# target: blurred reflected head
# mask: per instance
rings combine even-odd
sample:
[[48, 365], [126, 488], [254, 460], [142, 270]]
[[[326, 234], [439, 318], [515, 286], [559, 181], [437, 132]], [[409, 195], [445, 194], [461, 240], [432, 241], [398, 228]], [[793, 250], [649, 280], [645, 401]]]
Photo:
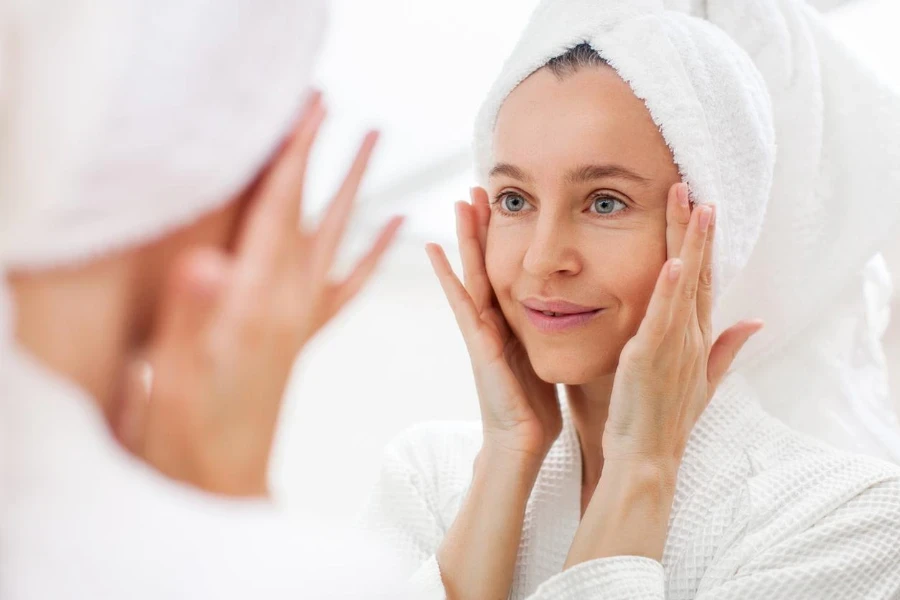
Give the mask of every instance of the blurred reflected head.
[[493, 135], [493, 162], [487, 186], [492, 208], [485, 263], [502, 311], [526, 349], [537, 375], [548, 382], [581, 385], [614, 373], [621, 350], [640, 325], [666, 254], [666, 204], [669, 188], [681, 179], [669, 148], [646, 107], [629, 86], [588, 44], [581, 44], [532, 74], [511, 92], [500, 109]]

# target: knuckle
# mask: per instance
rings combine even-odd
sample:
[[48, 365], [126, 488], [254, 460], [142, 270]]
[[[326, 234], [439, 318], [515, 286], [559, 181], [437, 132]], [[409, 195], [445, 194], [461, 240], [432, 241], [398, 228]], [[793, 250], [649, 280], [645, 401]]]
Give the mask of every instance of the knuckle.
[[695, 299], [697, 294], [698, 288], [696, 284], [692, 282], [689, 282], [685, 284], [683, 291], [683, 295], [686, 300], [691, 301]]
[[711, 265], [705, 265], [702, 269], [700, 275], [700, 283], [704, 289], [708, 289], [712, 287], [713, 269]]
[[635, 364], [641, 361], [641, 353], [637, 344], [631, 341], [626, 344], [620, 354], [620, 362]]

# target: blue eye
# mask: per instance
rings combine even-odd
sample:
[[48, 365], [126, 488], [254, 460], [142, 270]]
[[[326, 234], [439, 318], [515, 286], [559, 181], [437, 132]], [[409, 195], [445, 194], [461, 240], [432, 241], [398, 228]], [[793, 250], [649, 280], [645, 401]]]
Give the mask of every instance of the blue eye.
[[526, 207], [527, 203], [523, 197], [514, 193], [510, 193], [504, 195], [501, 199], [502, 208], [507, 211], [513, 213], [522, 211]]
[[592, 208], [595, 212], [602, 215], [608, 215], [613, 214], [627, 208], [627, 205], [619, 199], [608, 196], [600, 196], [594, 199]]

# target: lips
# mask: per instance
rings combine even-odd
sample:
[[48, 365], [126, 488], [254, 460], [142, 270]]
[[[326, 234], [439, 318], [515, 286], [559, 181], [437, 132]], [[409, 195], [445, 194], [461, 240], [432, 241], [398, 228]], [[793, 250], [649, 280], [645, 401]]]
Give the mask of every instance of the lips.
[[584, 306], [561, 300], [543, 300], [530, 298], [522, 302], [530, 322], [540, 331], [550, 333], [568, 331], [584, 325], [602, 312], [603, 308]]

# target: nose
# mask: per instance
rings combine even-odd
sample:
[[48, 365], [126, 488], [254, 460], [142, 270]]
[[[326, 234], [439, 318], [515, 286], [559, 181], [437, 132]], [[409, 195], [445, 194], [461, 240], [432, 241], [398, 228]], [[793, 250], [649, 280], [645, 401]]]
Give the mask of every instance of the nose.
[[563, 216], [553, 215], [550, 211], [540, 214], [534, 228], [531, 232], [532, 237], [523, 260], [523, 269], [532, 276], [541, 280], [547, 280], [557, 276], [575, 275], [581, 271], [582, 266], [575, 241], [576, 233], [570, 219]]

